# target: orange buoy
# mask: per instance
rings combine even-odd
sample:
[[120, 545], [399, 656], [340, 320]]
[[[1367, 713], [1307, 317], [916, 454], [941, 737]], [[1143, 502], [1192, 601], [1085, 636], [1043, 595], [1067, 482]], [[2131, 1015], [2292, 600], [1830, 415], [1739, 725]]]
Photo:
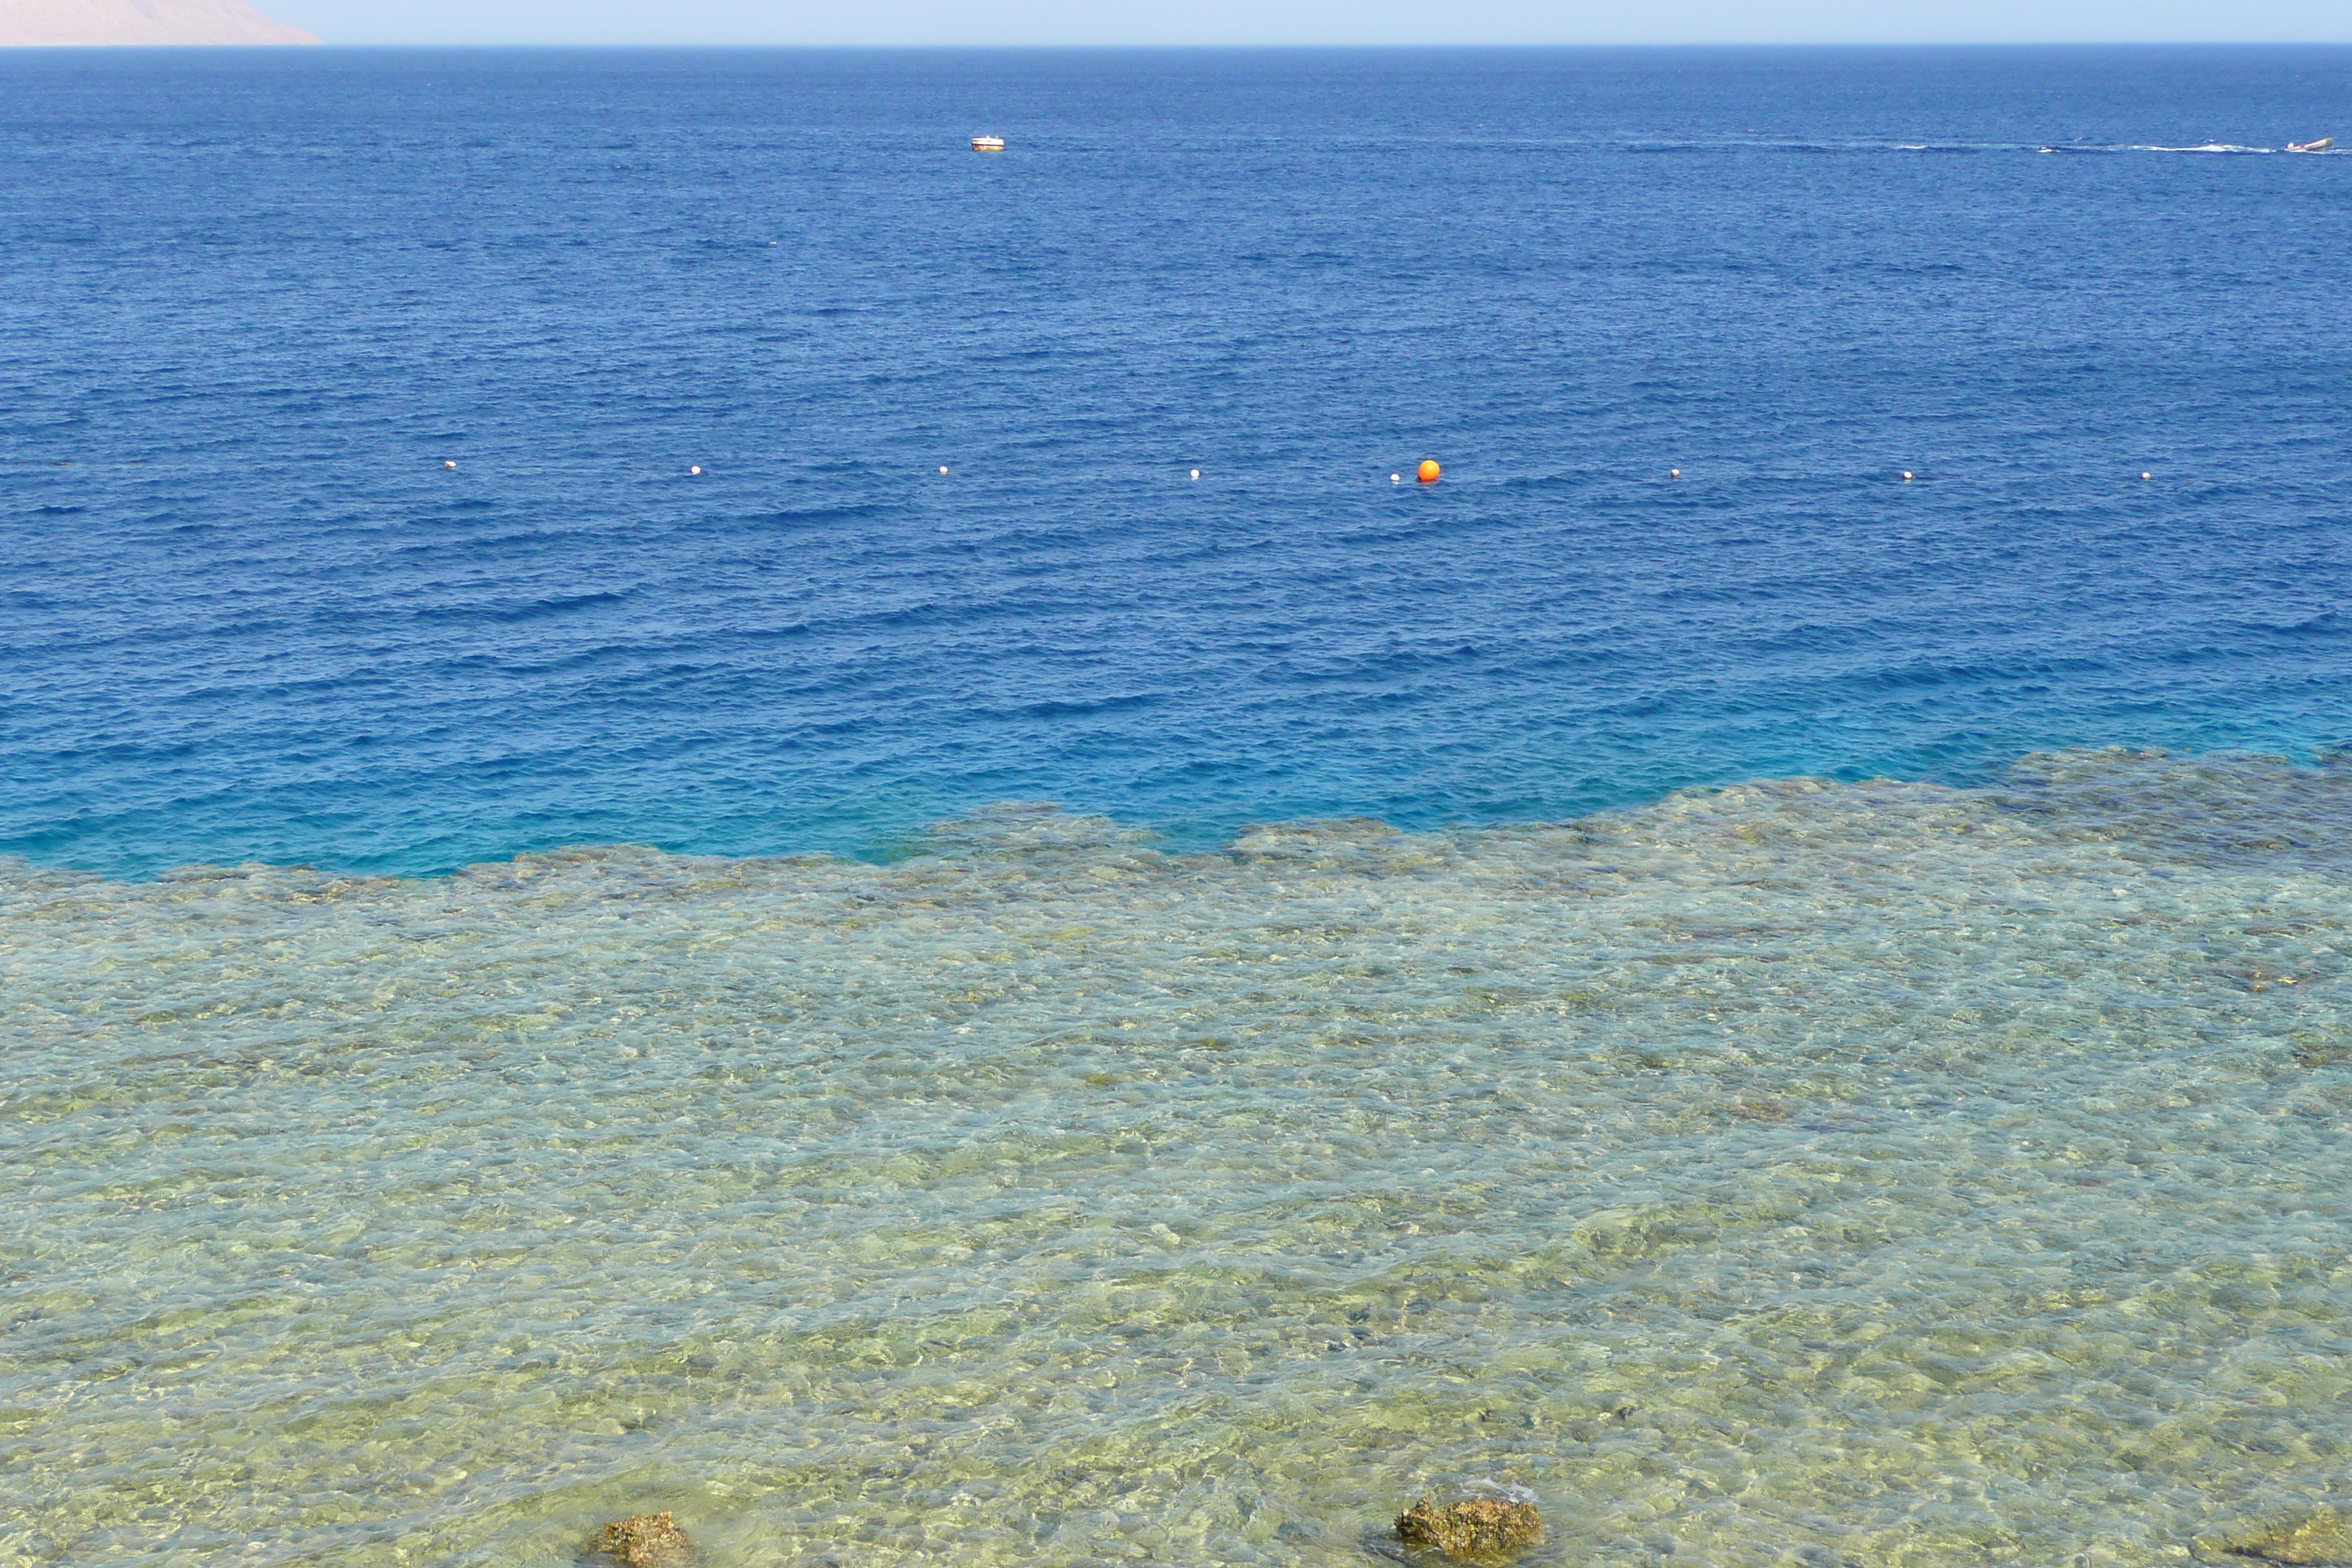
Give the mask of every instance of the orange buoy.
[[1417, 470], [1417, 480], [1422, 483], [1433, 483], [1438, 480], [1442, 471], [1439, 464], [1434, 459], [1424, 459], [1420, 464]]

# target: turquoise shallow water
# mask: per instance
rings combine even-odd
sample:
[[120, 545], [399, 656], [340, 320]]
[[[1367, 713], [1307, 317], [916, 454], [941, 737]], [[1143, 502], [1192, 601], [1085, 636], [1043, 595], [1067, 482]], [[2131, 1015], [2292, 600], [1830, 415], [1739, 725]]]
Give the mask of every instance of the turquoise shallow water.
[[1393, 1550], [1383, 1523], [1417, 1491], [1480, 1479], [1530, 1489], [1552, 1524], [1540, 1563], [2151, 1565], [2211, 1553], [2217, 1533], [2341, 1499], [2352, 1440], [2352, 766], [2109, 752], [2032, 756], [1988, 788], [1791, 779], [1565, 822], [1416, 836], [1359, 821], [1252, 829], [1222, 853], [1171, 853], [1105, 819], [1008, 805], [940, 827], [902, 862], [690, 858], [629, 847], [523, 858], [421, 881], [274, 868], [188, 869], [139, 884], [18, 865], [0, 873], [0, 1019], [12, 1065], [0, 1120], [0, 1563], [571, 1564], [599, 1519], [672, 1508], [711, 1564], [1367, 1563]]

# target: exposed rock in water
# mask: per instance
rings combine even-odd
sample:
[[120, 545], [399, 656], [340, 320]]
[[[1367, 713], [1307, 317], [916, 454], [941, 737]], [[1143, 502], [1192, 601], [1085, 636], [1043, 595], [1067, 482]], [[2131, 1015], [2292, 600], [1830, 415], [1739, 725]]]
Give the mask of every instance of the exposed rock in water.
[[1543, 1540], [1543, 1525], [1534, 1503], [1507, 1497], [1475, 1496], [1440, 1505], [1424, 1497], [1394, 1521], [1397, 1535], [1407, 1545], [1431, 1546], [1456, 1558], [1492, 1559], [1512, 1554]]
[[684, 1568], [693, 1560], [688, 1536], [675, 1523], [670, 1510], [654, 1514], [640, 1514], [604, 1524], [595, 1541], [594, 1549], [614, 1558], [627, 1568]]
[[2352, 1521], [2332, 1510], [2321, 1510], [2294, 1525], [2265, 1530], [2221, 1541], [2221, 1549], [2231, 1555], [2303, 1568], [2352, 1568]]

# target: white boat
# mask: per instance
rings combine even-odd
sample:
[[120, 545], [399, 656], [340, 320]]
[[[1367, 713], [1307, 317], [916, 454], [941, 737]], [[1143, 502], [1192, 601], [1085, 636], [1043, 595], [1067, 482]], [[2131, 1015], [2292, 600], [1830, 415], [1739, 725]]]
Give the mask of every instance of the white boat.
[[971, 146], [973, 151], [982, 153], [1003, 152], [1005, 148], [1005, 143], [1003, 138], [991, 135], [982, 135], [971, 138]]
[[2290, 142], [2286, 144], [2285, 151], [2292, 153], [2320, 153], [2331, 150], [2333, 145], [2332, 136], [2303, 143]]

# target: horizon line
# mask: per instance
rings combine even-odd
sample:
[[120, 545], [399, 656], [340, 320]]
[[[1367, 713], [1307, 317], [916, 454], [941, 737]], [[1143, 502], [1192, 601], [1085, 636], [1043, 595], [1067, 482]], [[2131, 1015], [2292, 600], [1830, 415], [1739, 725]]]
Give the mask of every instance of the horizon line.
[[2145, 49], [2157, 50], [2318, 48], [2352, 50], [2352, 38], [2280, 38], [2255, 39], [1933, 39], [1929, 40], [1789, 39], [1553, 41], [1549, 40], [1333, 42], [1299, 40], [1271, 42], [782, 42], [771, 40], [537, 40], [339, 41], [328, 38], [299, 43], [0, 45], [0, 56], [85, 53], [134, 54], [342, 50], [407, 51], [457, 49], [504, 49], [672, 51], [751, 50], [816, 52], [1106, 52], [1156, 53], [1350, 51], [1366, 53], [1566, 50], [1927, 50]]

